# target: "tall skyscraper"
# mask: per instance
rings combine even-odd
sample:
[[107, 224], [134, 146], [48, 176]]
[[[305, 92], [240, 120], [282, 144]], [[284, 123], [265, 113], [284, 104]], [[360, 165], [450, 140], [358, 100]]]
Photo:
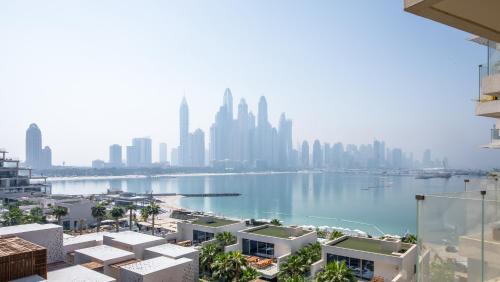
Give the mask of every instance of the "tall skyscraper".
[[172, 148], [171, 151], [171, 165], [173, 166], [177, 166], [179, 165], [178, 156], [178, 148]]
[[323, 155], [320, 141], [319, 140], [315, 140], [313, 144], [313, 167], [316, 168], [321, 168], [323, 165]]
[[258, 159], [268, 165], [272, 165], [273, 156], [272, 155], [273, 146], [272, 141], [272, 129], [269, 123], [268, 118], [268, 109], [267, 102], [264, 96], [261, 96], [259, 101], [258, 108], [257, 131], [256, 159]]
[[109, 165], [113, 167], [118, 167], [122, 165], [122, 146], [118, 144], [114, 144], [109, 147]]
[[278, 134], [279, 136], [279, 161], [278, 165], [283, 168], [290, 166], [291, 153], [293, 149], [292, 140], [292, 121], [289, 119], [287, 119], [285, 113], [282, 113], [280, 117]]
[[192, 162], [191, 165], [195, 167], [203, 167], [205, 164], [205, 136], [204, 132], [200, 129], [196, 129], [191, 135], [190, 133], [191, 141], [190, 139], [191, 149], [190, 147], [191, 154], [191, 158]]
[[46, 146], [42, 149], [41, 154], [41, 165], [40, 167], [44, 169], [47, 169], [52, 167], [52, 152], [49, 146]]
[[310, 166], [309, 159], [309, 145], [307, 141], [303, 141], [301, 148], [301, 161], [302, 167], [307, 168]]
[[428, 167], [432, 166], [432, 158], [431, 151], [430, 149], [426, 149], [423, 154], [422, 163], [422, 164], [424, 167]]
[[159, 162], [163, 164], [168, 162], [168, 158], [167, 157], [168, 153], [167, 148], [167, 144], [165, 143], [160, 143], [159, 146]]
[[26, 144], [25, 142], [26, 148], [26, 165], [33, 168], [39, 168], [41, 164], [42, 139], [41, 132], [37, 125], [33, 122], [29, 127], [26, 132]]
[[126, 150], [127, 164], [128, 167], [136, 167], [140, 166], [139, 158], [139, 150], [136, 146], [132, 145], [131, 146], [127, 146]]
[[189, 135], [189, 111], [187, 102], [184, 96], [180, 106], [179, 114], [180, 118], [180, 138], [178, 154], [179, 156], [179, 165], [184, 166], [189, 163], [188, 157], [189, 159], [189, 139], [188, 141]]
[[233, 119], [233, 99], [231, 91], [229, 88], [226, 88], [225, 92], [224, 93], [223, 105], [225, 108], [227, 112], [227, 116], [229, 119]]

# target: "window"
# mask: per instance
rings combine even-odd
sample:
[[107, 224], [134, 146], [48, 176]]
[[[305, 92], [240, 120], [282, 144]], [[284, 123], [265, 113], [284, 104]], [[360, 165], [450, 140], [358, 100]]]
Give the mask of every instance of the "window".
[[200, 231], [196, 230], [193, 230], [193, 243], [197, 244], [200, 243], [211, 240], [214, 238], [214, 234], [209, 232]]
[[273, 258], [274, 256], [274, 244], [270, 243], [263, 242], [245, 239], [242, 239], [242, 250], [243, 254], [247, 255], [251, 255], [263, 257]]
[[327, 263], [334, 262], [336, 261], [340, 263], [340, 262], [344, 261], [347, 267], [351, 269], [355, 275], [355, 276], [364, 280], [372, 280], [374, 273], [374, 262], [369, 260], [364, 260], [357, 258], [353, 258], [327, 253]]

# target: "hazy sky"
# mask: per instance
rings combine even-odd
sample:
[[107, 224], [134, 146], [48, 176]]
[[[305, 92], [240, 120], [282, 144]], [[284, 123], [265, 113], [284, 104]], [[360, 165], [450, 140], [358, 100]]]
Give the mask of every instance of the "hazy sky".
[[190, 106], [190, 129], [202, 128], [206, 133], [220, 104], [225, 87], [231, 88], [236, 107], [243, 96], [255, 114], [259, 95], [267, 96], [271, 123], [276, 124], [282, 111], [293, 119], [294, 143], [302, 139], [350, 143], [370, 143], [376, 138], [385, 140], [388, 146], [413, 151], [419, 159], [425, 148], [431, 148], [437, 157], [448, 156], [451, 166], [484, 167], [500, 166], [500, 153], [478, 147], [489, 142], [489, 132], [494, 120], [474, 116], [474, 98], [478, 95], [477, 65], [486, 61], [486, 49], [468, 41], [467, 33], [403, 12], [403, 0], [383, 1], [185, 1], [4, 1], [0, 2], [0, 102], [2, 113], [0, 120], [0, 147], [5, 147], [16, 157], [24, 160], [25, 132], [31, 122], [36, 122], [42, 130], [43, 144], [52, 147], [54, 164], [90, 165], [91, 159], [108, 159], [108, 146], [113, 143], [130, 144], [132, 137], [150, 136], [153, 140], [153, 160], [157, 159], [157, 143], [167, 141], [169, 149], [178, 145], [178, 108], [184, 92]]

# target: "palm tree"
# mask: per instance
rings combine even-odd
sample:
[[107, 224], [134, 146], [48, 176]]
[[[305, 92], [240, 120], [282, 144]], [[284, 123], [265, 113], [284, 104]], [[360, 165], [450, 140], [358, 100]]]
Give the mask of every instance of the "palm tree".
[[226, 246], [228, 246], [236, 243], [237, 239], [236, 238], [232, 233], [225, 231], [224, 232], [218, 233], [216, 234], [215, 238], [218, 243], [221, 247], [222, 249]]
[[309, 269], [309, 265], [308, 265], [304, 262], [303, 258], [297, 255], [291, 255], [286, 262], [281, 263], [278, 274], [279, 280], [287, 279], [288, 278], [301, 277], [305, 275], [308, 271]]
[[132, 230], [133, 213], [136, 209], [136, 206], [132, 203], [131, 203], [127, 205], [126, 208], [129, 212], [129, 230]]
[[63, 207], [59, 206], [54, 206], [56, 207], [52, 207], [52, 212], [51, 212], [56, 218], [59, 225], [60, 225], [60, 222], [61, 218], [67, 215], [67, 209]]
[[317, 282], [353, 282], [357, 281], [351, 269], [347, 268], [345, 261], [340, 262], [336, 261], [327, 264], [324, 269], [316, 275], [315, 280]]
[[270, 222], [270, 224], [278, 226], [281, 226], [282, 225], [279, 219], [274, 218], [274, 220], [273, 218]]
[[116, 206], [110, 211], [110, 213], [111, 217], [115, 220], [116, 228], [116, 232], [119, 232], [119, 221], [125, 214], [125, 210], [120, 207]]
[[329, 239], [332, 240], [334, 240], [343, 236], [345, 235], [341, 232], [337, 230], [333, 230], [331, 234], [330, 235]]
[[239, 282], [242, 274], [242, 268], [248, 266], [248, 263], [246, 259], [241, 253], [242, 252], [230, 252], [226, 255], [228, 255], [228, 260], [232, 270], [231, 272], [234, 273], [234, 281]]
[[242, 271], [242, 275], [240, 281], [241, 282], [249, 282], [254, 280], [258, 277], [258, 273], [256, 269], [252, 267], [246, 266]]
[[27, 217], [27, 221], [31, 223], [42, 223], [46, 221], [42, 208], [38, 207], [33, 207], [35, 208], [30, 209], [29, 214]]
[[235, 275], [232, 263], [230, 259], [230, 257], [229, 253], [221, 253], [216, 256], [216, 257], [214, 261], [211, 265], [213, 271], [212, 274], [212, 278], [216, 279], [216, 281], [220, 281], [224, 282], [233, 280], [235, 276]]
[[21, 224], [23, 219], [23, 214], [19, 207], [17, 206], [12, 205], [11, 207], [10, 205], [8, 211], [3, 214], [3, 219], [4, 219], [3, 223], [8, 226], [13, 225]]
[[97, 232], [101, 231], [100, 230], [101, 221], [105, 218], [106, 214], [106, 208], [104, 204], [102, 203], [98, 203], [96, 206], [92, 207], [91, 213], [94, 218], [96, 218], [97, 222]]
[[154, 202], [151, 202], [147, 207], [148, 215], [151, 215], [152, 217], [152, 235], [154, 235], [155, 227], [155, 216], [157, 216], [160, 212], [160, 206]]
[[206, 245], [201, 248], [199, 258], [200, 271], [201, 271], [203, 275], [211, 274], [211, 270], [212, 270], [211, 266], [214, 261], [216, 257], [220, 252], [220, 250], [216, 244], [212, 243]]

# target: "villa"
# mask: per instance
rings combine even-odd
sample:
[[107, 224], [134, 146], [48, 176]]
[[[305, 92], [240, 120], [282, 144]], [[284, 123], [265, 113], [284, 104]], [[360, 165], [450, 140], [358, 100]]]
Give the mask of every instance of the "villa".
[[350, 268], [358, 279], [370, 281], [389, 281], [393, 282], [404, 281], [415, 281], [416, 261], [417, 252], [416, 245], [404, 243], [397, 239], [389, 238], [379, 239], [345, 236], [341, 237], [322, 245], [322, 259], [311, 266], [311, 273], [316, 273], [328, 263], [336, 261], [341, 262], [345, 262], [348, 268]]
[[[291, 255], [303, 247], [315, 243], [317, 239], [317, 235], [315, 231], [310, 231], [299, 228], [269, 225], [264, 225], [260, 226], [245, 229], [237, 232], [237, 249], [245, 255], [255, 258], [259, 258], [259, 261], [255, 265], [261, 275], [266, 278], [271, 279], [275, 278], [279, 270], [280, 263], [286, 260]], [[263, 265], [258, 264], [260, 261], [270, 263]]]
[[232, 220], [224, 218], [211, 216], [200, 216], [191, 220], [181, 221], [177, 223], [177, 229], [178, 235], [177, 240], [178, 242], [189, 241], [196, 245], [208, 241], [213, 240], [217, 233], [228, 232], [235, 234], [246, 227], [245, 222], [243, 221]]

